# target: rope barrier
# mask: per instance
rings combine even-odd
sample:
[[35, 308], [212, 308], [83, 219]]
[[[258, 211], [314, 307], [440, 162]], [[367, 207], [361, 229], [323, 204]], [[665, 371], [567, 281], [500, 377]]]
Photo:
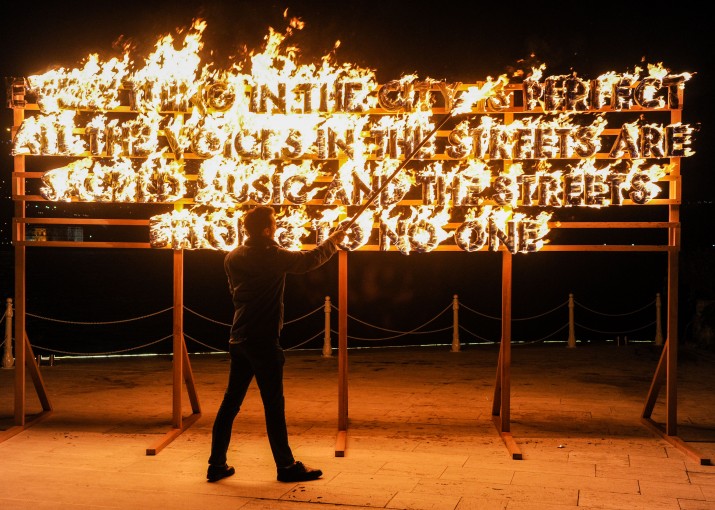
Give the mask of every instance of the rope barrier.
[[[366, 341], [379, 341], [390, 340], [411, 334], [420, 334], [420, 332], [414, 331], [408, 331], [400, 334], [388, 337], [378, 338], [366, 338], [362, 337], [348, 336], [348, 339]], [[453, 329], [451, 327], [446, 327], [442, 329], [436, 330], [431, 331], [430, 333], [435, 332], [440, 332], [449, 330]], [[338, 334], [338, 331], [330, 329], [333, 334]]]
[[200, 341], [184, 333], [185, 338], [187, 338], [196, 343], [215, 352], [224, 353], [228, 352], [226, 350], [218, 349], [214, 347]]
[[[518, 321], [531, 320], [537, 318], [539, 318], [554, 312], [568, 304], [568, 300], [547, 311], [536, 315], [526, 317], [516, 318], [512, 318], [512, 322]], [[501, 321], [501, 317], [492, 316], [481, 313], [474, 310], [465, 305], [460, 302], [460, 308], [464, 308], [471, 312], [486, 318], [497, 320]]]
[[490, 340], [480, 336], [464, 327], [460, 325], [459, 328], [460, 330], [465, 331], [469, 334], [476, 338], [477, 338], [487, 343], [495, 344], [499, 342], [491, 340]]
[[554, 312], [555, 311], [563, 307], [568, 305], [568, 300], [550, 310], [534, 316], [519, 318], [512, 318], [512, 321], [516, 321], [533, 320], [531, 319], [539, 318]]
[[655, 321], [650, 322], [650, 323], [638, 328], [633, 329], [626, 331], [602, 331], [594, 329], [589, 328], [578, 323], [574, 323], [579, 327], [588, 331], [604, 334], [626, 334], [631, 333], [642, 330], [655, 325]]
[[485, 314], [477, 311], [467, 306], [460, 302], [460, 307], [478, 315], [489, 319], [496, 320], [501, 320], [501, 317], [498, 317]]
[[168, 339], [172, 339], [173, 335], [169, 335], [158, 340], [134, 347], [121, 350], [102, 352], [98, 352], [86, 353], [78, 352], [66, 351], [44, 347], [40, 345], [34, 344], [33, 345], [34, 348], [41, 349], [49, 352], [62, 354], [83, 356], [88, 355], [90, 356], [93, 355], [97, 356], [102, 355], [108, 355], [121, 353], [128, 352], [155, 345], [159, 343]]
[[287, 325], [302, 320], [315, 313], [323, 310], [324, 305], [320, 305], [319, 307], [310, 312], [309, 312], [301, 317], [287, 321], [284, 322], [284, 325]]
[[[230, 327], [231, 323], [222, 322], [208, 317], [197, 312], [185, 306], [184, 309], [193, 314], [201, 318], [213, 323], [228, 327]], [[301, 317], [289, 320], [284, 322], [284, 326], [302, 320], [315, 313], [322, 310], [323, 306], [322, 304], [321, 306], [306, 314]]]
[[552, 332], [545, 336], [540, 339], [528, 341], [519, 341], [520, 346], [521, 345], [528, 345], [537, 343], [542, 342], [554, 336], [565, 329], [570, 325], [566, 323], [558, 329]]
[[155, 316], [170, 310], [174, 310], [172, 306], [163, 310], [142, 316], [134, 318], [112, 321], [100, 321], [88, 322], [70, 321], [51, 318], [28, 313], [25, 314], [29, 317], [33, 317], [39, 319], [58, 323], [82, 325], [104, 325], [124, 323], [140, 320], [150, 317]]
[[[356, 318], [349, 314], [348, 313], [348, 318], [357, 322], [382, 331], [398, 333], [405, 334], [416, 333], [425, 326], [429, 324], [435, 320], [447, 311], [451, 309], [452, 305], [451, 304], [444, 309], [431, 319], [414, 329], [409, 331], [401, 331], [388, 329], [373, 325], [361, 320]], [[424, 333], [440, 332], [445, 330], [441, 329], [439, 330], [429, 331]], [[338, 307], [331, 305], [334, 310], [339, 311]]]
[[320, 331], [310, 338], [294, 346], [284, 349], [288, 351], [291, 350], [296, 349], [306, 344], [324, 334], [324, 331], [320, 330], [322, 331]]
[[201, 318], [213, 323], [229, 327], [231, 326], [231, 324], [218, 321], [205, 316], [185, 306], [184, 305], [184, 309], [189, 312]]
[[[458, 301], [455, 294], [454, 302], [444, 308], [433, 317], [420, 325], [408, 331], [395, 330], [370, 323], [348, 314], [350, 320], [376, 330], [394, 334], [378, 338], [347, 336], [352, 340], [371, 342], [384, 342], [411, 335], [437, 334], [453, 330], [453, 342], [459, 342], [457, 333], [460, 329], [472, 338], [484, 343], [496, 344], [500, 342], [481, 337], [457, 321], [456, 309], [464, 309], [484, 318], [501, 321], [501, 317], [497, 317], [482, 313]], [[656, 320], [642, 326], [628, 330], [616, 331], [606, 331], [588, 327], [576, 322], [570, 314], [570, 322], [541, 338], [527, 341], [519, 341], [518, 344], [532, 344], [542, 342], [555, 336], [571, 325], [569, 341], [571, 347], [574, 326], [589, 332], [606, 335], [624, 335], [644, 330], [658, 324]], [[329, 334], [339, 334], [329, 327], [330, 310], [340, 311], [327, 297], [326, 303], [300, 316], [285, 322], [285, 325], [299, 322], [323, 310], [326, 315], [325, 329], [285, 350], [297, 349], [325, 334], [326, 345], [329, 349]], [[604, 316], [621, 317], [638, 313], [652, 306], [657, 300], [652, 301], [641, 307], [627, 313], [610, 313], [600, 312], [575, 301], [571, 294], [568, 300], [547, 311], [527, 317], [512, 318], [512, 322], [537, 319], [553, 313], [567, 305], [572, 309], [574, 303], [589, 312]], [[112, 321], [68, 321], [29, 313], [25, 313], [28, 317], [57, 323], [87, 325], [106, 325], [121, 324], [144, 319], [158, 315], [174, 309], [174, 307], [168, 307], [160, 311], [132, 318]], [[88, 353], [59, 350], [32, 344], [35, 348], [50, 352], [68, 355], [104, 355], [119, 354], [149, 347], [171, 338], [173, 334], [158, 340], [134, 347], [112, 351]], [[454, 325], [425, 331], [424, 328], [451, 310], [455, 314]], [[185, 310], [204, 320], [229, 328], [231, 324], [213, 319], [197, 312], [189, 307], [184, 307]], [[207, 349], [217, 352], [228, 352], [212, 346], [188, 335], [184, 334], [186, 338]], [[0, 322], [5, 321], [12, 309], [12, 301], [8, 298], [9, 306], [0, 318]], [[0, 348], [7, 343], [7, 337], [0, 344]]]
[[[526, 341], [517, 341], [516, 343], [523, 345], [526, 344], [532, 344], [542, 342], [554, 336], [562, 331], [568, 327], [568, 323], [564, 324], [564, 325], [541, 338], [536, 340]], [[470, 335], [483, 341], [484, 342], [494, 344], [500, 343], [500, 341], [495, 341], [489, 340], [478, 335], [460, 325], [460, 330], [466, 331]]]
[[578, 305], [588, 311], [602, 316], [619, 317], [630, 315], [640, 312], [654, 305], [655, 303], [655, 299], [642, 307], [630, 312], [622, 313], [606, 313], [597, 311], [589, 308], [585, 306], [579, 302], [574, 300], [574, 303]]
[[[213, 351], [219, 353], [227, 353], [228, 351], [216, 348], [197, 339], [185, 333], [184, 336], [195, 343], [200, 345]], [[296, 349], [306, 344], [315, 339], [324, 333], [322, 330], [313, 336], [309, 338], [294, 346], [284, 349], [287, 350], [291, 350]]]

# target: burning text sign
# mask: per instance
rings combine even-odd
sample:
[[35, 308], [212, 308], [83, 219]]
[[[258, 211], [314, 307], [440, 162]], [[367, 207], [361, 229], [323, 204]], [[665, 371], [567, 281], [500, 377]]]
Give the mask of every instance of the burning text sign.
[[411, 75], [379, 85], [372, 70], [334, 62], [328, 55], [317, 63], [299, 64], [285, 38], [300, 25], [296, 20], [285, 35], [270, 31], [263, 51], [226, 70], [201, 64], [202, 34], [207, 25], [199, 19], [179, 43], [167, 35], [142, 65], [135, 65], [129, 55], [105, 61], [91, 55], [81, 69], [58, 69], [23, 80], [21, 97], [35, 97], [37, 113], [25, 119], [14, 137], [13, 156], [69, 156], [70, 163], [44, 172], [40, 192], [46, 201], [181, 204], [175, 210], [151, 218], [150, 240], [153, 247], [229, 250], [242, 240], [241, 217], [253, 204], [268, 204], [280, 209], [278, 242], [294, 250], [322, 239], [371, 199], [357, 221], [350, 223], [345, 249], [397, 249], [403, 253], [432, 251], [448, 244], [466, 251], [508, 249], [514, 253], [538, 251], [546, 241], [549, 221], [557, 208], [651, 203], [662, 192], [659, 181], [670, 176], [675, 158], [692, 155], [692, 126], [641, 119], [609, 128], [607, 115], [616, 112], [664, 112], [680, 108], [680, 96], [690, 73], [672, 74], [659, 64], [622, 74], [608, 73], [589, 80], [573, 75], [542, 76], [543, 68], [535, 69], [522, 83], [510, 84], [506, 75], [474, 84], [450, 83]]

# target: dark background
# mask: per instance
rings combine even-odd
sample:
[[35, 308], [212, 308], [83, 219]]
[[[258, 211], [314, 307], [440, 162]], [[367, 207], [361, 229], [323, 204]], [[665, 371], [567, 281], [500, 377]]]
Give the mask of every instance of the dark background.
[[[302, 61], [316, 61], [340, 41], [336, 60], [374, 69], [380, 83], [409, 74], [449, 81], [476, 82], [522, 67], [524, 60], [546, 63], [545, 75], [575, 72], [589, 79], [608, 71], [621, 73], [660, 62], [674, 73], [697, 73], [686, 85], [683, 122], [701, 127], [695, 137], [695, 155], [682, 159], [683, 193], [679, 304], [681, 338], [693, 342], [691, 327], [697, 300], [712, 300], [715, 289], [715, 235], [712, 228], [714, 183], [712, 167], [713, 97], [709, 16], [695, 2], [659, 3], [624, 2], [608, 4], [566, 2], [468, 3], [393, 1], [194, 2], [126, 0], [122, 2], [68, 2], [42, 7], [14, 2], [4, 8], [0, 38], [2, 77], [27, 76], [58, 67], [77, 67], [91, 53], [115, 55], [114, 44], [121, 39], [136, 42], [136, 55], [147, 56], [160, 36], [188, 28], [197, 16], [208, 21], [202, 39], [217, 65], [243, 49], [260, 49], [270, 26], [282, 33], [286, 25], [283, 12], [302, 18], [306, 27], [291, 40], [300, 48]], [[116, 250], [31, 248], [27, 249], [27, 329], [34, 346], [75, 353], [168, 351], [170, 339], [142, 349], [133, 349], [171, 335], [171, 311], [149, 316], [172, 306], [172, 254], [165, 250]], [[614, 335], [600, 332], [626, 331], [654, 320], [653, 305], [643, 315], [615, 316], [649, 305], [660, 292], [665, 302], [668, 257], [660, 253], [540, 253], [514, 256], [513, 313], [516, 318], [534, 317], [561, 306], [558, 312], [537, 320], [514, 323], [514, 340], [544, 339], [565, 324], [569, 313], [564, 306], [570, 292], [585, 307], [611, 315], [581, 314], [576, 320], [595, 331], [579, 330], [578, 339], [604, 340]], [[356, 318], [389, 330], [406, 331], [422, 325], [448, 308], [455, 293], [466, 307], [498, 318], [501, 302], [501, 258], [499, 254], [451, 252], [403, 255], [396, 253], [355, 252], [349, 255], [349, 313]], [[186, 253], [185, 280], [186, 331], [190, 351], [207, 350], [193, 339], [223, 350], [232, 310], [222, 267], [223, 252], [195, 251]], [[14, 284], [10, 226], [13, 210], [10, 187], [12, 110], [2, 109], [0, 229], [2, 263], [0, 298], [12, 297]], [[337, 257], [311, 274], [289, 277], [285, 308], [289, 321], [319, 308], [328, 294], [337, 306]], [[461, 323], [477, 337], [462, 332], [462, 342], [499, 339], [499, 322], [461, 309]], [[298, 326], [288, 325], [283, 339], [286, 347], [297, 345], [321, 331], [324, 317], [320, 310]], [[352, 341], [355, 346], [409, 343], [451, 343], [450, 330], [377, 342]], [[349, 335], [362, 338], [385, 338], [396, 334], [352, 322]], [[426, 331], [451, 326], [451, 309], [425, 327]], [[653, 327], [631, 335], [652, 340]], [[321, 335], [305, 347], [321, 347]], [[565, 341], [566, 329], [551, 337]]]

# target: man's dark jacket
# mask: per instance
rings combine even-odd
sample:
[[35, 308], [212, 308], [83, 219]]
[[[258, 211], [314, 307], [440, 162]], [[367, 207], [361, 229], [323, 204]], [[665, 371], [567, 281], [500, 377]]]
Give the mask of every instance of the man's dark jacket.
[[327, 262], [338, 249], [333, 238], [329, 238], [312, 250], [302, 251], [292, 251], [282, 248], [272, 239], [265, 237], [249, 237], [244, 244], [234, 249], [225, 256], [224, 265], [235, 311], [230, 336], [230, 343], [258, 340], [276, 340], [279, 336], [283, 323], [283, 301], [286, 273], [296, 274], [304, 273], [317, 268]]

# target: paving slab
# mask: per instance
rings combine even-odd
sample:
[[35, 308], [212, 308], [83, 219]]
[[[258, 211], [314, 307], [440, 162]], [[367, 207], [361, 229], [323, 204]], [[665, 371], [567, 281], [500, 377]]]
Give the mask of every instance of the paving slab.
[[[492, 346], [470, 346], [455, 354], [449, 346], [348, 350], [348, 439], [344, 457], [335, 457], [338, 420], [338, 357], [315, 351], [288, 351], [285, 373], [286, 405], [291, 445], [297, 458], [324, 471], [322, 479], [301, 485], [276, 482], [258, 390], [253, 384], [235, 424], [228, 460], [238, 473], [215, 484], [205, 481], [212, 423], [223, 393], [228, 367], [225, 353], [189, 355], [202, 417], [154, 456], [145, 453], [172, 428], [172, 365], [170, 357], [58, 358], [53, 366], [40, 366], [53, 414], [0, 443], [0, 506], [3, 510], [46, 509], [143, 509], [147, 508], [277, 510], [376, 508], [427, 510], [588, 510], [592, 509], [715, 510], [715, 466], [703, 465], [642, 425], [640, 417], [659, 357], [658, 346], [587, 345], [572, 349], [558, 345], [513, 346], [511, 432], [524, 457], [514, 461], [491, 421], [498, 350]], [[705, 456], [715, 457], [715, 361], [711, 355], [689, 352], [680, 357], [678, 397], [679, 437]], [[14, 369], [0, 369], [0, 434], [14, 425]], [[25, 401], [28, 418], [42, 409], [28, 376]], [[652, 418], [664, 421], [664, 395], [659, 395]], [[181, 402], [185, 417], [192, 413], [186, 392]]]

